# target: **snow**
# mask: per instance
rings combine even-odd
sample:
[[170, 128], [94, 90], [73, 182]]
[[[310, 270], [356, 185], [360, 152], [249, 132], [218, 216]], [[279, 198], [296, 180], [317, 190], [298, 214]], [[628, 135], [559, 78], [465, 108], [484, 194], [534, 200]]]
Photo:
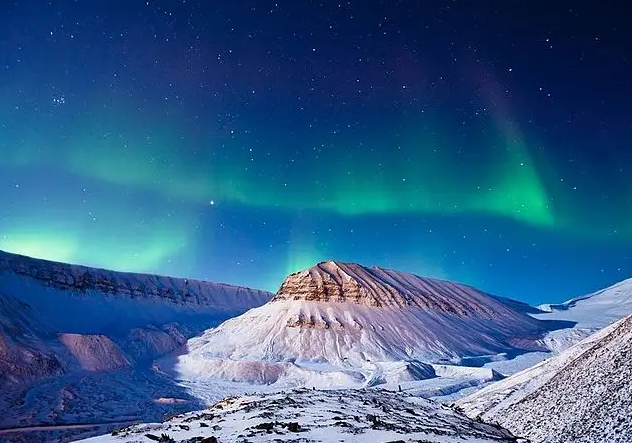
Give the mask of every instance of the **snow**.
[[575, 442], [627, 442], [632, 440], [632, 427], [629, 420], [632, 407], [632, 315], [601, 330], [550, 359], [494, 384], [458, 401], [457, 405], [470, 417], [494, 421], [537, 443], [560, 443], [571, 440]]
[[236, 315], [252, 307], [261, 305], [270, 299], [272, 294], [243, 287], [192, 280], [141, 274], [116, 272], [29, 258], [0, 251], [0, 296], [11, 296], [26, 304], [37, 316], [39, 322], [53, 330], [74, 333], [90, 334], [111, 333], [117, 330], [126, 330], [151, 324], [162, 324], [173, 321], [174, 317], [193, 319], [211, 313], [222, 319]]
[[533, 314], [534, 317], [545, 320], [568, 320], [576, 322], [578, 327], [586, 329], [600, 329], [632, 313], [632, 279], [628, 279], [596, 292], [586, 295], [574, 298], [562, 304], [556, 305], [544, 305], [539, 308], [546, 312], [539, 314]]
[[420, 396], [452, 401], [464, 391], [483, 386], [544, 359], [549, 355], [543, 341], [548, 328], [571, 324], [562, 322], [540, 322], [527, 315], [538, 310], [519, 302], [489, 295], [468, 286], [383, 269], [330, 261], [321, 263], [309, 269], [290, 275], [272, 301], [232, 319], [187, 342], [187, 352], [159, 359], [156, 366], [173, 377], [194, 396], [208, 402], [218, 400], [222, 392], [240, 394], [252, 389], [269, 390], [304, 386], [322, 388], [335, 386], [351, 388], [381, 386], [387, 389], [401, 389]]
[[[556, 353], [562, 352], [594, 331], [596, 326], [624, 316], [631, 284], [625, 282], [568, 303], [570, 308], [549, 313], [500, 297], [493, 297], [502, 307], [495, 307], [484, 316], [476, 314], [476, 306], [489, 306], [484, 293], [452, 283], [432, 280], [375, 268], [367, 269], [358, 265], [327, 262], [290, 276], [274, 301], [230, 320], [198, 337], [188, 340], [187, 353], [160, 360], [158, 366], [172, 368], [172, 376], [194, 396], [208, 402], [218, 400], [223, 392], [238, 394], [254, 389], [263, 391], [304, 386], [321, 388], [334, 386], [352, 388], [376, 386], [389, 390], [402, 390], [413, 395], [450, 402], [541, 362]], [[446, 307], [449, 290], [458, 291], [461, 303], [465, 294], [475, 291], [474, 300], [465, 298], [465, 305], [472, 306], [471, 315], [460, 316], [448, 309], [420, 309], [414, 304], [402, 307], [400, 295], [412, 301], [417, 291], [424, 290], [424, 297], [434, 296], [435, 288], [441, 288], [441, 307]], [[575, 325], [539, 335], [530, 321], [521, 321], [526, 314], [545, 321], [539, 327], [555, 327]], [[324, 302], [317, 292], [327, 283], [329, 276], [337, 284], [346, 285], [344, 294], [329, 286], [325, 292], [328, 298]], [[509, 314], [496, 316], [488, 314], [508, 308]], [[362, 295], [366, 300], [348, 297], [349, 293]], [[353, 281], [361, 281], [360, 287], [352, 287]], [[377, 283], [371, 281], [371, 276], [380, 278]]]
[[[525, 350], [511, 346], [512, 340], [523, 338], [534, 342], [543, 332], [538, 323], [526, 318], [521, 324], [519, 315], [509, 321], [504, 318], [493, 319], [481, 316], [460, 317], [450, 313], [429, 311], [416, 308], [381, 308], [345, 302], [274, 301], [230, 320], [187, 342], [188, 353], [166, 363], [174, 368], [177, 379], [189, 380], [217, 378], [233, 381], [262, 384], [277, 383], [279, 387], [298, 386], [328, 386], [333, 382], [347, 386], [362, 386], [383, 383], [432, 378], [436, 375], [428, 363], [444, 362], [458, 364], [468, 356], [479, 356], [481, 365], [505, 352], [521, 353]], [[296, 325], [299, 319], [310, 319], [310, 325]]]
[[577, 343], [600, 329], [615, 322], [628, 315], [632, 314], [632, 279], [628, 279], [593, 293], [571, 299], [561, 304], [548, 304], [537, 307], [543, 312], [530, 314], [535, 318], [546, 321], [568, 321], [576, 323], [573, 327], [550, 332], [542, 341], [543, 345], [555, 353], [558, 353]]
[[493, 384], [456, 403], [465, 410], [468, 415], [477, 417], [483, 413], [493, 414], [495, 410], [500, 409], [510, 403], [518, 402], [538, 389], [556, 375], [570, 363], [617, 327], [619, 323], [615, 323], [569, 348], [558, 355], [526, 369], [502, 381]]
[[412, 397], [404, 393], [396, 393], [371, 389], [359, 390], [322, 390], [299, 389], [265, 394], [252, 394], [240, 397], [227, 398], [204, 410], [180, 415], [162, 423], [136, 425], [115, 431], [110, 434], [83, 440], [84, 443], [115, 443], [150, 441], [147, 434], [159, 437], [164, 434], [180, 442], [200, 441], [204, 438], [215, 437], [219, 443], [230, 442], [338, 442], [342, 441], [371, 443], [381, 441], [444, 443], [457, 442], [483, 443], [516, 441], [508, 432], [500, 428], [473, 421], [450, 409], [429, 401]]
[[[296, 435], [277, 425], [271, 435], [254, 430], [257, 418], [246, 413], [250, 400], [275, 410], [275, 420], [289, 420], [290, 403], [277, 410], [280, 389], [311, 388], [292, 392], [309, 404], [315, 398], [324, 405], [335, 404], [338, 397], [349, 398], [349, 408], [368, 409], [351, 399], [374, 396], [397, 411], [408, 408], [394, 401], [421, 402], [433, 422], [440, 407], [418, 397], [451, 402], [476, 391], [493, 392], [492, 399], [476, 400], [480, 414], [514, 404], [521, 392], [536, 393], [592, 345], [590, 340], [564, 351], [596, 330], [632, 312], [632, 279], [564, 304], [534, 308], [516, 301], [486, 294], [471, 287], [388, 270], [329, 261], [290, 276], [270, 303], [272, 294], [228, 285], [137, 274], [126, 274], [42, 261], [0, 252], [0, 386], [5, 388], [0, 399], [0, 426], [43, 426], [60, 430], [44, 434], [46, 442], [54, 440], [53, 435], [93, 435], [99, 428], [82, 427], [97, 417], [99, 422], [156, 421], [165, 415], [199, 409], [228, 395], [259, 392], [231, 404], [230, 415], [213, 434], [230, 441], [241, 432], [254, 440], [312, 438], [318, 441], [360, 441], [399, 440], [410, 437], [382, 429], [369, 429], [353, 420], [357, 434], [347, 434], [347, 426], [337, 425], [330, 411], [312, 405], [303, 409], [305, 432]], [[205, 427], [195, 434], [175, 425], [190, 415], [165, 424], [141, 425], [117, 437], [105, 436], [100, 441], [151, 441], [138, 432], [174, 433], [181, 440], [207, 434]], [[510, 380], [521, 380], [506, 402], [496, 389]], [[417, 438], [432, 441], [453, 441], [453, 437], [431, 433]], [[566, 356], [554, 363], [541, 363], [552, 352]], [[535, 364], [529, 373], [502, 379]], [[322, 391], [336, 386], [346, 391]], [[388, 416], [395, 423], [400, 418]]]
[[[167, 397], [187, 399], [187, 409], [198, 406], [197, 401], [166, 376], [152, 369], [152, 360], [185, 345], [188, 338], [252, 307], [261, 305], [272, 297], [270, 293], [229, 285], [149, 275], [122, 273], [33, 259], [0, 251], [0, 413], [0, 427], [65, 424], [72, 420], [88, 423], [97, 419], [104, 421], [122, 421], [132, 415], [146, 420], [155, 419], [170, 409], [154, 400]], [[98, 405], [110, 405], [97, 414]], [[143, 380], [131, 385], [128, 380]]]

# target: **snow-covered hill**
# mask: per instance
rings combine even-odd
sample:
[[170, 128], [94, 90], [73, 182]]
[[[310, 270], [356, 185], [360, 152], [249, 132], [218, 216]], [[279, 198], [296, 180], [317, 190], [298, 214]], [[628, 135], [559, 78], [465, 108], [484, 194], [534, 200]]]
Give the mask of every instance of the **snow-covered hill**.
[[536, 443], [596, 442], [621, 443], [632, 441], [632, 349], [632, 315], [605, 328], [556, 356], [515, 375], [491, 385], [457, 402], [458, 406], [471, 417], [495, 422]]
[[575, 321], [582, 328], [595, 328], [599, 329], [620, 319], [632, 313], [632, 278], [620, 282], [609, 287], [587, 295], [574, 298], [562, 304], [552, 304], [542, 305], [537, 308], [545, 312], [535, 316], [546, 319], [561, 319]]
[[232, 319], [188, 342], [188, 352], [167, 365], [175, 367], [180, 378], [204, 383], [219, 379], [260, 384], [277, 384], [281, 386], [328, 386], [333, 385], [362, 386], [432, 378], [438, 374], [430, 363], [453, 364], [468, 362], [479, 365], [502, 354], [518, 354], [526, 351], [542, 349], [537, 342], [551, 324], [539, 321], [513, 308], [510, 304], [468, 286], [382, 269], [329, 261], [289, 276], [273, 299], [265, 305]]
[[96, 333], [145, 325], [150, 322], [166, 323], [172, 320], [175, 312], [185, 315], [213, 312], [224, 318], [267, 302], [273, 294], [243, 287], [192, 280], [151, 275], [118, 272], [53, 262], [0, 252], [0, 297], [10, 296], [27, 304], [40, 316], [40, 321], [57, 330], [73, 329], [77, 332]]
[[[60, 379], [67, 386], [73, 385], [79, 377], [108, 377], [97, 373], [113, 373], [114, 378], [103, 382], [111, 389], [116, 387], [117, 371], [136, 371], [140, 368], [149, 368], [153, 359], [179, 348], [192, 336], [250, 308], [261, 305], [271, 298], [273, 294], [236, 286], [149, 275], [122, 273], [33, 259], [0, 251], [0, 388], [3, 394], [0, 398], [0, 427], [22, 424], [47, 423], [63, 420], [64, 414], [71, 415], [84, 408], [81, 398], [59, 390]], [[43, 404], [33, 391], [43, 398], [47, 387], [58, 393]], [[120, 412], [124, 411], [127, 399], [121, 398]]]
[[550, 332], [542, 341], [545, 346], [555, 352], [560, 352], [587, 337], [593, 333], [627, 316], [632, 314], [632, 279], [628, 279], [596, 292], [574, 298], [562, 304], [549, 304], [538, 306], [540, 312], [532, 313], [533, 317], [544, 320], [561, 321], [570, 321], [576, 324], [572, 328], [562, 329]]
[[316, 442], [337, 443], [343, 441], [372, 443], [377, 442], [414, 442], [443, 443], [458, 442], [483, 443], [518, 442], [510, 433], [500, 428], [470, 420], [466, 417], [436, 403], [402, 394], [375, 390], [317, 390], [299, 389], [293, 391], [228, 398], [204, 410], [180, 415], [162, 423], [137, 425], [115, 431], [110, 434], [85, 440], [84, 443], [127, 443], [143, 441], [201, 442], [205, 443], [252, 442]]

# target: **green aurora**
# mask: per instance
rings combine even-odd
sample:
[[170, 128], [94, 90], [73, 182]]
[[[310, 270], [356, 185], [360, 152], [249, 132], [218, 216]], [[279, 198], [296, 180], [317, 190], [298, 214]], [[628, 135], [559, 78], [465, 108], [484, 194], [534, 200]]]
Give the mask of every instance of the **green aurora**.
[[[142, 122], [106, 115], [76, 125], [79, 129], [55, 140], [35, 136], [16, 145], [2, 160], [15, 165], [39, 164], [75, 175], [90, 177], [117, 185], [154, 192], [168, 198], [199, 204], [226, 203], [283, 210], [316, 210], [347, 216], [371, 214], [477, 214], [503, 217], [545, 228], [556, 228], [566, 216], [555, 212], [547, 189], [555, 180], [542, 177], [537, 164], [531, 158], [528, 146], [522, 138], [497, 133], [485, 140], [451, 139], [447, 133], [438, 133], [434, 128], [422, 130], [411, 127], [404, 138], [380, 132], [380, 136], [370, 136], [371, 144], [347, 137], [313, 156], [298, 156], [286, 166], [274, 151], [283, 151], [272, 142], [266, 147], [271, 154], [250, 154], [247, 140], [219, 139], [190, 140], [175, 131], [173, 125], [155, 124], [152, 131], [141, 131]], [[180, 151], [192, 145], [200, 145], [193, 158], [181, 156]], [[229, 157], [215, 157], [214, 153], [226, 149], [227, 144], [231, 148]], [[364, 156], [349, 148], [364, 143]], [[52, 145], [65, 144], [61, 158]], [[464, 151], [458, 158], [453, 155], [454, 150]]]
[[[595, 214], [582, 204], [582, 196], [559, 180], [558, 164], [548, 157], [534, 138], [525, 136], [511, 121], [506, 111], [482, 117], [474, 129], [454, 134], [447, 118], [423, 116], [402, 121], [388, 120], [361, 134], [355, 131], [322, 138], [307, 132], [281, 134], [251, 125], [252, 131], [192, 130], [182, 116], [162, 117], [124, 112], [128, 104], [113, 112], [101, 109], [59, 124], [52, 116], [28, 130], [29, 121], [14, 124], [13, 144], [4, 144], [0, 168], [47, 170], [72, 182], [108, 187], [106, 191], [93, 195], [88, 209], [79, 194], [70, 199], [42, 183], [33, 193], [49, 201], [45, 207], [33, 211], [14, 201], [16, 209], [0, 220], [0, 249], [37, 257], [129, 271], [190, 275], [198, 253], [215, 253], [213, 235], [205, 234], [203, 243], [199, 242], [201, 218], [230, 207], [284, 215], [292, 220], [283, 264], [264, 280], [267, 289], [275, 290], [284, 275], [310, 266], [315, 262], [344, 256], [339, 247], [322, 242], [315, 233], [302, 226], [300, 214], [313, 214], [341, 221], [428, 216], [478, 220], [482, 230], [488, 219], [503, 220], [533, 229], [590, 242], [610, 241], [615, 228], [619, 238], [632, 239], [632, 228], [621, 222], [621, 215], [603, 216], [616, 209], [602, 205]], [[402, 251], [391, 266], [415, 265], [417, 272], [449, 279], [450, 275], [437, 260], [427, 260], [430, 246], [423, 237], [407, 243], [409, 248], [416, 245], [425, 255]], [[348, 250], [358, 249], [358, 243], [348, 245]], [[445, 255], [435, 246], [434, 256]], [[138, 203], [151, 200], [151, 208]], [[97, 207], [98, 222], [92, 219]], [[392, 263], [386, 255], [381, 261]], [[479, 279], [473, 272], [470, 281]]]

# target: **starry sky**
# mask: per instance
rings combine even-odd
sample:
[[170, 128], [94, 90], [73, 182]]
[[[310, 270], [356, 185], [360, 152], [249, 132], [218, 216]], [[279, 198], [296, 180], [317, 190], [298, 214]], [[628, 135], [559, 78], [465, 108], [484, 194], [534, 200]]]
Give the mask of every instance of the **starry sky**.
[[32, 256], [127, 271], [148, 272], [241, 284], [276, 291], [285, 275], [329, 258], [380, 266], [472, 284], [486, 291], [535, 303], [558, 302], [632, 276], [632, 65], [632, 33], [626, 1], [419, 1], [111, 0], [13, 0], [0, 4], [0, 249]]

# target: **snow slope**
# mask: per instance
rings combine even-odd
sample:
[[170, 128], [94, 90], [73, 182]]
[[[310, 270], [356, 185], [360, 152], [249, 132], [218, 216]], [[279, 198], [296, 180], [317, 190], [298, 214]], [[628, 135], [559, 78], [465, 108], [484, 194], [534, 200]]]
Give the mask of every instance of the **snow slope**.
[[179, 378], [204, 383], [219, 379], [231, 381], [284, 386], [329, 386], [333, 384], [347, 386], [362, 386], [432, 378], [436, 376], [436, 370], [428, 363], [457, 364], [476, 356], [479, 365], [502, 354], [518, 354], [531, 350], [545, 349], [536, 343], [550, 325], [520, 312], [500, 300], [468, 286], [382, 269], [329, 261], [289, 276], [271, 302], [231, 319], [187, 343], [188, 352], [169, 364], [174, 367]]
[[[149, 370], [151, 361], [184, 345], [188, 338], [252, 307], [261, 305], [271, 298], [273, 294], [236, 286], [149, 275], [122, 273], [33, 259], [0, 251], [0, 398], [0, 427], [60, 422], [66, 416], [84, 408], [80, 398], [70, 398], [58, 379], [69, 386], [81, 379], [100, 378], [99, 372], [114, 371], [114, 375], [104, 384], [114, 390], [121, 378], [118, 374], [127, 371]], [[116, 413], [123, 412], [132, 394], [119, 398], [121, 404]], [[53, 401], [39, 402], [45, 390], [52, 390]], [[140, 384], [135, 397], [146, 398]], [[167, 385], [162, 378], [146, 383]]]
[[555, 305], [551, 304], [538, 306], [544, 313], [533, 315], [538, 318], [554, 320], [558, 319], [576, 321], [581, 328], [594, 328], [599, 329], [620, 319], [632, 313], [632, 279], [628, 279], [593, 293], [572, 299], [562, 304]]
[[115, 431], [110, 434], [85, 440], [84, 443], [115, 443], [150, 441], [165, 435], [164, 442], [169, 437], [178, 442], [226, 443], [231, 442], [318, 442], [337, 443], [341, 441], [374, 443], [387, 441], [441, 443], [459, 442], [484, 443], [517, 442], [515, 438], [503, 429], [470, 420], [450, 409], [429, 401], [411, 397], [405, 394], [374, 390], [315, 390], [300, 389], [292, 391], [228, 398], [204, 410], [180, 415], [162, 423], [137, 425]]
[[622, 443], [632, 441], [632, 371], [632, 315], [605, 328], [558, 355], [526, 370], [489, 386], [456, 402], [468, 416], [495, 422], [536, 443], [589, 442]]
[[541, 312], [530, 314], [534, 317], [542, 320], [563, 321], [570, 321], [575, 323], [574, 327], [552, 331], [542, 341], [543, 345], [555, 352], [559, 352], [564, 350], [602, 328], [617, 321], [626, 316], [632, 314], [632, 279], [628, 279], [606, 288], [590, 294], [574, 298], [562, 304], [552, 304], [542, 305], [538, 307]]
[[[174, 349], [185, 342], [185, 335], [190, 336], [213, 324], [264, 303], [272, 296], [268, 293], [234, 286], [148, 275], [121, 273], [51, 262], [0, 252], [0, 339], [3, 345], [0, 349], [0, 364], [4, 369], [1, 380], [17, 382], [23, 380], [25, 368], [38, 360], [32, 356], [40, 356], [54, 372], [58, 370], [66, 371], [101, 352], [97, 342], [111, 339], [118, 344], [107, 345], [112, 353], [119, 347], [133, 360], [154, 357]], [[111, 364], [108, 362], [92, 362], [98, 366]], [[109, 358], [109, 352], [105, 352], [102, 358]], [[44, 368], [40, 375], [47, 375]]]
[[128, 329], [152, 323], [169, 323], [175, 316], [193, 316], [203, 313], [213, 313], [220, 317], [226, 318], [268, 301], [272, 295], [268, 292], [230, 285], [151, 275], [116, 272], [29, 258], [0, 251], [0, 297], [12, 296], [38, 313], [39, 321], [56, 330], [80, 333], [97, 333], [110, 332], [114, 329]]

